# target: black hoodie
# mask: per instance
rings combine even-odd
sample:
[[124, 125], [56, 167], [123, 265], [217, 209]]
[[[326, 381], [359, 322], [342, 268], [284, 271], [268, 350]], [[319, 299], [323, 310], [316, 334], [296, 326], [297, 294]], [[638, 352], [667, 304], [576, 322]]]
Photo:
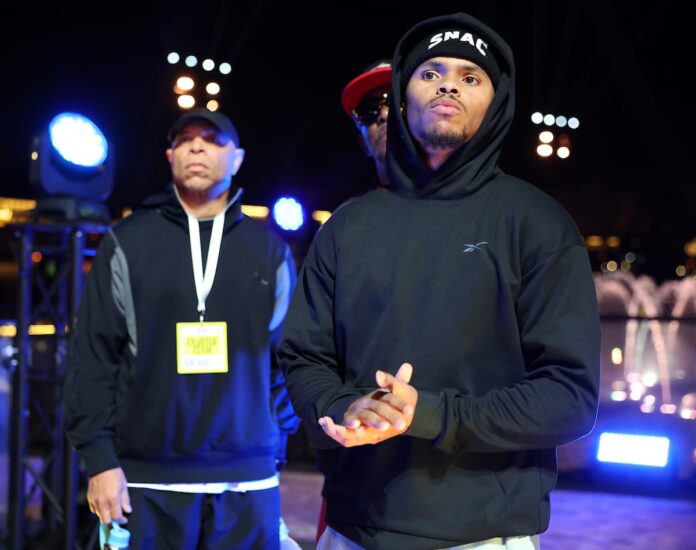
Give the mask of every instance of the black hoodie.
[[[324, 475], [328, 525], [367, 549], [431, 549], [481, 541], [494, 537], [532, 535], [545, 531], [549, 523], [549, 494], [556, 482], [555, 447], [589, 433], [596, 418], [599, 375], [599, 323], [592, 275], [583, 241], [573, 221], [559, 204], [532, 185], [503, 173], [495, 164], [514, 112], [514, 65], [510, 49], [494, 31], [466, 14], [457, 14], [422, 22], [406, 34], [396, 48], [387, 158], [390, 186], [372, 191], [340, 208], [318, 232], [303, 265], [278, 352], [293, 403], [318, 454], [318, 464]], [[467, 29], [485, 38], [497, 55], [502, 74], [494, 98], [477, 135], [433, 172], [426, 165], [400, 111], [403, 88], [410, 75], [402, 75], [404, 56], [410, 45], [430, 34], [450, 27]], [[351, 402], [375, 389], [375, 370], [395, 372], [404, 361], [414, 364], [412, 383], [419, 395], [413, 423], [405, 434], [378, 444], [344, 449], [325, 435], [316, 420], [327, 414], [339, 423]]]
[[[269, 229], [242, 214], [238, 191], [228, 205], [215, 280], [206, 303], [206, 320], [227, 322], [228, 373], [177, 375], [176, 322], [197, 322], [198, 316], [187, 216], [170, 186], [168, 192], [146, 200], [142, 209], [116, 224], [101, 242], [88, 277], [71, 337], [65, 402], [67, 434], [80, 453], [89, 476], [121, 466], [129, 482], [170, 483], [228, 482], [256, 480], [272, 476], [276, 471], [275, 460], [284, 438], [280, 432], [292, 433], [298, 425], [271, 348], [277, 341], [289, 294], [295, 281], [295, 269], [289, 247]], [[204, 266], [213, 220], [199, 221]]]

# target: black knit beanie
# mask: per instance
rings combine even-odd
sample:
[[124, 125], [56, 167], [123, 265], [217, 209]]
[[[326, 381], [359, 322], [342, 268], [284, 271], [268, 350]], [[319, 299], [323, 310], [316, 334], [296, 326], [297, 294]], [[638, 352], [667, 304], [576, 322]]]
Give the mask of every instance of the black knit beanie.
[[481, 67], [489, 76], [495, 89], [500, 79], [500, 68], [494, 54], [489, 47], [489, 44], [476, 34], [463, 29], [452, 28], [430, 33], [413, 47], [405, 57], [403, 64], [402, 81], [402, 90], [406, 86], [414, 71], [425, 61], [434, 57], [454, 57], [466, 59]]

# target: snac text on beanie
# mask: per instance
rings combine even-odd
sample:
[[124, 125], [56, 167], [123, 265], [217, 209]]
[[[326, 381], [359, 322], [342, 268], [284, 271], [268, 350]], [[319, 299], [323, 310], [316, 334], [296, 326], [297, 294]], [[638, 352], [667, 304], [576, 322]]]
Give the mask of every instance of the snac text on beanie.
[[430, 33], [413, 47], [404, 59], [401, 85], [403, 89], [415, 70], [428, 59], [435, 57], [454, 57], [466, 59], [474, 63], [486, 71], [495, 88], [500, 80], [500, 69], [497, 61], [487, 42], [475, 34], [465, 30], [450, 29], [434, 33]]

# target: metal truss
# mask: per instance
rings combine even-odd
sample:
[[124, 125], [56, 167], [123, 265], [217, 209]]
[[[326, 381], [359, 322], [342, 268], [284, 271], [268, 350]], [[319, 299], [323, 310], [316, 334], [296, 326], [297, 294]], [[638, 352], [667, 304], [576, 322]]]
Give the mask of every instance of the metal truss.
[[[65, 437], [63, 406], [63, 386], [67, 363], [68, 337], [81, 295], [86, 257], [94, 256], [94, 239], [108, 230], [108, 226], [99, 224], [39, 224], [12, 225], [14, 237], [13, 247], [18, 267], [18, 303], [14, 356], [10, 362], [12, 397], [10, 420], [8, 512], [7, 523], [7, 547], [12, 550], [49, 548], [53, 549], [80, 550], [94, 547], [96, 535], [94, 530], [82, 546], [78, 541], [77, 517], [80, 468], [76, 454]], [[29, 505], [40, 494], [41, 509], [38, 520], [32, 521]], [[40, 331], [39, 327], [49, 327], [49, 331]]]

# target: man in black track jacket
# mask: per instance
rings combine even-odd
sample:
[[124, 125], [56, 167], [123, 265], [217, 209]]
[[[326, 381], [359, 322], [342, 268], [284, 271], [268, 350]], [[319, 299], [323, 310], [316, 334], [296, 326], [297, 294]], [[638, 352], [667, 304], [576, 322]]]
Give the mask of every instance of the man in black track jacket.
[[276, 462], [280, 443], [298, 424], [273, 354], [295, 280], [295, 267], [288, 246], [264, 225], [241, 214], [241, 189], [231, 184], [244, 156], [235, 127], [225, 115], [201, 109], [183, 114], [170, 129], [168, 155], [174, 184], [164, 193], [146, 200], [142, 208], [114, 226], [103, 238], [89, 274], [71, 337], [65, 402], [67, 434], [83, 460], [89, 480], [87, 499], [103, 524], [122, 520], [126, 511], [133, 549], [183, 549], [278, 548], [280, 503]]
[[565, 209], [537, 188], [500, 170], [496, 163], [514, 112], [514, 63], [510, 48], [492, 29], [465, 13], [423, 20], [402, 37], [393, 56], [392, 95], [388, 118], [387, 173], [390, 184], [343, 205], [318, 232], [303, 265], [278, 353], [295, 409], [302, 418], [324, 475], [328, 525], [317, 548], [372, 549], [495, 548], [534, 549], [549, 523], [549, 495], [556, 482], [556, 447], [586, 435], [594, 426], [598, 397], [600, 332], [593, 279], [583, 239]]

